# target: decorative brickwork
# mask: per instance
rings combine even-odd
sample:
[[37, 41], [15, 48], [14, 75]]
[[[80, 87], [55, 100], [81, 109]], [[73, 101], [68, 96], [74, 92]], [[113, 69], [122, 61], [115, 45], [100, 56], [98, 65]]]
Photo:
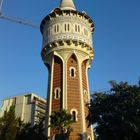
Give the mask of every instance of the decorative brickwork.
[[[87, 70], [87, 60], [85, 60], [84, 62], [83, 60], [82, 67], [82, 79], [83, 91], [84, 101], [84, 105], [85, 117], [87, 117], [88, 113], [88, 103], [89, 99], [88, 94], [88, 90], [87, 85], [88, 87], [87, 82], [87, 74], [86, 76]], [[91, 128], [89, 127], [88, 129], [88, 123], [86, 120], [86, 131], [88, 136], [91, 136]]]
[[[60, 111], [58, 110], [62, 109], [62, 95], [63, 97], [62, 92], [62, 62], [60, 58], [56, 56], [54, 58], [54, 64], [53, 79], [53, 87], [52, 102], [52, 112], [55, 111]], [[58, 99], [56, 99], [54, 94], [55, 88], [59, 88], [58, 87], [60, 88], [60, 98]]]
[[[78, 119], [72, 126], [74, 129], [74, 130], [71, 134], [72, 137], [69, 138], [75, 140], [79, 138], [79, 136], [78, 135], [81, 130], [81, 117], [80, 102], [80, 98], [79, 83], [78, 63], [76, 59], [76, 56], [74, 55], [72, 55], [69, 59], [67, 63], [67, 96], [68, 102], [67, 100], [68, 108], [69, 113], [73, 108], [77, 110], [78, 112], [77, 120]], [[74, 67], [76, 70], [76, 77], [71, 77], [70, 74], [69, 68], [71, 67]]]

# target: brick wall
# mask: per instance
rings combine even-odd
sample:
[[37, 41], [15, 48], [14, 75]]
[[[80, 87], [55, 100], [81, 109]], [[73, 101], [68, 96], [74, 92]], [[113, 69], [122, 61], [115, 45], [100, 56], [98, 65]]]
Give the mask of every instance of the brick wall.
[[[80, 94], [79, 83], [79, 79], [78, 64], [75, 56], [73, 54], [69, 59], [67, 65], [67, 97], [68, 111], [70, 111], [72, 109], [76, 109], [78, 112], [78, 121], [74, 123], [73, 123], [72, 127], [74, 130], [71, 134], [70, 138], [71, 140], [75, 140], [79, 139], [79, 132], [81, 132], [81, 117], [80, 102]], [[71, 77], [70, 74], [70, 70], [69, 72], [70, 67], [74, 67], [76, 70], [76, 77]]]

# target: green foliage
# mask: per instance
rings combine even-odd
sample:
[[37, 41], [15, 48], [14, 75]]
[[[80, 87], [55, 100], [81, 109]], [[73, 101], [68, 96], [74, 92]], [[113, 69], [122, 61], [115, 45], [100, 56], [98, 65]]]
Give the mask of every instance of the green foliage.
[[9, 110], [10, 111], [5, 111], [4, 115], [1, 119], [0, 117], [0, 140], [15, 140], [16, 135], [17, 131], [17, 128], [18, 120], [15, 116], [15, 110], [14, 106], [11, 106]]
[[67, 112], [66, 110], [62, 110], [58, 112], [53, 112], [51, 116], [50, 117], [50, 121], [51, 123], [49, 127], [53, 128], [55, 130], [56, 134], [65, 135], [63, 134], [67, 135], [68, 138], [72, 130], [71, 125], [74, 121], [73, 122], [73, 118], [71, 114], [67, 113]]
[[87, 118], [89, 122], [89, 125], [92, 124], [94, 125], [94, 129], [95, 133], [97, 136], [97, 140], [136, 140], [140, 139], [140, 84], [136, 85], [130, 85], [126, 82], [122, 82], [118, 84], [114, 81], [110, 81], [110, 83], [112, 87], [109, 92], [104, 92], [96, 93], [92, 95], [92, 100], [89, 107], [89, 114]]
[[0, 117], [0, 140], [47, 140], [46, 136], [44, 134], [45, 130], [44, 125], [44, 120], [45, 118], [40, 121], [40, 123], [35, 125], [32, 128], [30, 123], [25, 124], [22, 120], [21, 122], [20, 118], [16, 118], [15, 115], [15, 110], [14, 106], [11, 106], [9, 110], [10, 111], [5, 111], [4, 115], [1, 119]]
[[24, 124], [25, 123], [21, 124], [19, 133], [17, 135], [16, 140], [47, 140], [47, 139], [44, 133], [45, 130], [44, 125], [44, 119], [41, 119], [43, 120], [39, 122], [41, 123], [34, 125], [32, 128], [30, 123]]

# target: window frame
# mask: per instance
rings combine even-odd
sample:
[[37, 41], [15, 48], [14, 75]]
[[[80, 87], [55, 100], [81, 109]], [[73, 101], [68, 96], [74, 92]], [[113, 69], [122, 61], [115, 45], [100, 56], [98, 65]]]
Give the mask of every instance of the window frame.
[[[70, 77], [73, 77], [73, 78], [76, 77], [76, 68], [75, 67], [71, 67], [69, 68], [69, 72], [70, 72]], [[74, 74], [74, 75], [73, 74]], [[73, 75], [73, 76], [72, 75]]]
[[60, 87], [56, 87], [54, 90], [54, 99], [59, 100], [61, 95], [60, 96], [61, 91]]
[[75, 118], [74, 116], [75, 120], [74, 122], [77, 122], [78, 120], [78, 111], [74, 108], [70, 110], [70, 114], [71, 114], [73, 118], [73, 112], [75, 112]]

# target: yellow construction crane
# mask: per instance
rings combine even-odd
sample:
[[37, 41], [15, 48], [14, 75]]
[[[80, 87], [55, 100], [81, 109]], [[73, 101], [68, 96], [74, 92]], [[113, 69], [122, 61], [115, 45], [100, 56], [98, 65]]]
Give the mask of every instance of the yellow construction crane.
[[9, 16], [4, 15], [2, 12], [2, 8], [4, 0], [0, 0], [0, 19], [6, 20], [20, 24], [28, 26], [39, 29], [39, 25], [34, 24], [27, 20], [22, 19]]

